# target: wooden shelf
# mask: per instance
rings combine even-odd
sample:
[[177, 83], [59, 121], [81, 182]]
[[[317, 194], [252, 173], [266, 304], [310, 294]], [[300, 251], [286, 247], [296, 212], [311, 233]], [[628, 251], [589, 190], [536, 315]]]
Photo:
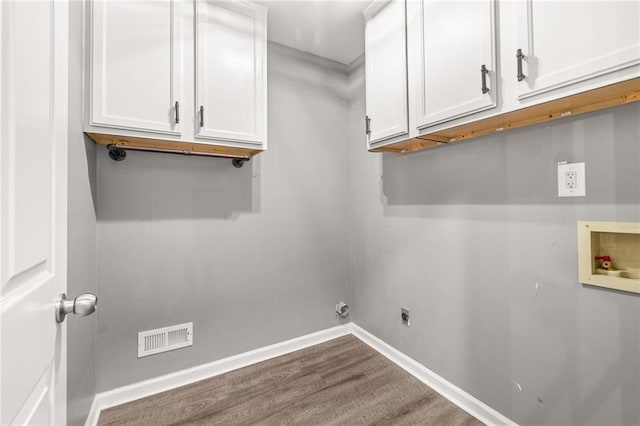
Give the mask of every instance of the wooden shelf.
[[[443, 144], [449, 141], [438, 141], [419, 138], [413, 138], [398, 143], [396, 144], [379, 147], [372, 146], [370, 150], [372, 152], [388, 152], [401, 153], [414, 151], [426, 149], [435, 146]], [[402, 148], [394, 148], [390, 149], [391, 147], [395, 147], [397, 145], [402, 145]]]
[[86, 133], [96, 144], [103, 145], [116, 145], [124, 147], [166, 150], [181, 152], [186, 154], [199, 152], [226, 157], [249, 158], [263, 151], [259, 149], [242, 148], [214, 145], [203, 143], [197, 143], [143, 138], [110, 134], [92, 133]]
[[424, 149], [443, 144], [447, 144], [540, 123], [546, 122], [634, 102], [640, 101], [640, 77], [622, 82], [533, 106], [525, 108], [427, 134], [408, 140], [380, 147], [374, 147], [369, 151], [380, 152], [407, 153]]

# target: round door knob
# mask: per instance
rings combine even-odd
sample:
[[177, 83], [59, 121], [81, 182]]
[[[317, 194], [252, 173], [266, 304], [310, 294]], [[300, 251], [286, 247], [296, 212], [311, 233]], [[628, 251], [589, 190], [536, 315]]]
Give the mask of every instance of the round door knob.
[[96, 311], [97, 301], [97, 295], [86, 293], [88, 294], [82, 294], [75, 298], [74, 303], [74, 314], [80, 316], [86, 316], [91, 314]]
[[62, 323], [68, 314], [72, 313], [78, 316], [86, 316], [95, 312], [97, 305], [97, 296], [89, 293], [79, 295], [73, 300], [67, 299], [66, 293], [61, 293], [56, 304], [56, 320], [58, 323]]

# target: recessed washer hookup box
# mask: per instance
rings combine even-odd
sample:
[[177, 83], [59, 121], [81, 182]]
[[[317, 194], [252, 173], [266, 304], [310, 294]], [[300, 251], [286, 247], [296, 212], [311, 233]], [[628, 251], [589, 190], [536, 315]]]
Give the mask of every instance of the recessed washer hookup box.
[[578, 244], [579, 278], [581, 283], [635, 293], [640, 293], [640, 223], [622, 222], [596, 222], [578, 221]]

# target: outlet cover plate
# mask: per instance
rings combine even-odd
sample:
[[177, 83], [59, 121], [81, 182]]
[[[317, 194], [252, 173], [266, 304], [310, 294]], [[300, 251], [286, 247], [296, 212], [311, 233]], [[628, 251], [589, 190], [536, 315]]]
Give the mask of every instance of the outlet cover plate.
[[584, 162], [580, 163], [558, 163], [558, 197], [582, 197], [586, 196], [586, 187], [585, 164]]

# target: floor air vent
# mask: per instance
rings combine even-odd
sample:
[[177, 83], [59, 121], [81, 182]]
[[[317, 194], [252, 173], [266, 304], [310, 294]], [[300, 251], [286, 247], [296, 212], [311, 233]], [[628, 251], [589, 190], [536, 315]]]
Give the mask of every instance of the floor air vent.
[[193, 322], [146, 331], [138, 332], [138, 358], [172, 350], [188, 346], [192, 346], [193, 342]]

